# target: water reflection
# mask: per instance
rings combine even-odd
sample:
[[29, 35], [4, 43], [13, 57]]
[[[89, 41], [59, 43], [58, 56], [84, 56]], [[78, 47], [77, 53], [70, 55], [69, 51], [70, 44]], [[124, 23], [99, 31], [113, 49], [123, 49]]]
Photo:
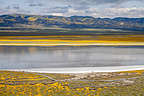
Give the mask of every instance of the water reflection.
[[113, 66], [118, 66], [137, 65], [142, 65], [144, 61], [143, 56], [144, 58], [144, 48], [122, 48], [102, 47], [0, 47], [0, 69], [19, 68], [50, 68], [55, 67], [53, 68], [64, 67], [94, 67]]

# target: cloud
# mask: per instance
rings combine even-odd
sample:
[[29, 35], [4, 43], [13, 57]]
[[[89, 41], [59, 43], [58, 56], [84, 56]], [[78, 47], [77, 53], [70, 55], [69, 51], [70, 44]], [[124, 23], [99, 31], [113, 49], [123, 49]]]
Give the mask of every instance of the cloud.
[[44, 5], [40, 3], [37, 4], [33, 3], [32, 3], [28, 5], [32, 7], [39, 6], [40, 7]]
[[69, 8], [67, 12], [68, 13], [62, 14], [65, 16], [71, 16], [76, 15], [83, 16], [87, 15], [85, 12], [85, 10], [79, 10], [71, 8]]
[[19, 5], [15, 4], [14, 6], [13, 4], [13, 9], [15, 9], [19, 10], [20, 9]]
[[59, 16], [64, 16], [63, 13], [53, 13], [50, 15]]
[[127, 2], [135, 1], [140, 2], [144, 2], [144, 0], [59, 0], [59, 3], [61, 1], [62, 2], [66, 2], [68, 4], [76, 6], [84, 6], [82, 7], [94, 5], [96, 6], [97, 5], [110, 4], [121, 4]]
[[[4, 0], [2, 4], [0, 3], [1, 7], [0, 5], [1, 11], [0, 9], [0, 14], [7, 13], [12, 13], [33, 14], [37, 15], [41, 14], [42, 15], [50, 15], [63, 16], [67, 16], [78, 15], [85, 16], [104, 17], [140, 17], [144, 16], [144, 5], [143, 7], [144, 0], [20, 0]], [[6, 6], [4, 7], [2, 9], [2, 6]]]
[[68, 9], [72, 6], [64, 6], [62, 7], [58, 7], [46, 8], [42, 11], [45, 13], [64, 13], [68, 12]]
[[107, 17], [105, 18], [109, 17], [113, 18], [114, 17], [143, 17], [144, 15], [144, 8], [139, 8], [134, 7], [130, 8], [106, 8], [102, 10], [104, 11], [101, 11], [96, 8], [90, 8], [88, 12], [88, 14], [89, 14], [95, 17]]

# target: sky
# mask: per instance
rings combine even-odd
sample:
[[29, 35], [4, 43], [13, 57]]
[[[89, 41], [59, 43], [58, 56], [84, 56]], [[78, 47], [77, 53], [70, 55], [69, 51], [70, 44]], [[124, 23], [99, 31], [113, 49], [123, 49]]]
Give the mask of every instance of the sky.
[[144, 17], [144, 0], [0, 0], [0, 15], [9, 14], [22, 14], [41, 15], [47, 15], [66, 16], [75, 16], [73, 15], [82, 16], [92, 16], [97, 18], [100, 17], [106, 18], [123, 17], [134, 17], [132, 18], [139, 17]]

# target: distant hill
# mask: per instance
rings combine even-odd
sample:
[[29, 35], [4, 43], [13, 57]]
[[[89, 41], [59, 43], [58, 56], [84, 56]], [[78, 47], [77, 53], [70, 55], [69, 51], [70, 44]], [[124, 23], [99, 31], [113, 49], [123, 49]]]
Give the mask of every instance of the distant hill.
[[112, 18], [96, 18], [89, 16], [73, 16], [69, 17], [55, 16], [47, 15], [49, 16], [32, 15], [12, 14], [14, 15], [1, 15], [0, 18], [0, 27], [14, 27], [18, 26], [25, 27], [23, 26], [33, 25], [49, 27], [54, 27], [52, 26], [63, 28], [96, 28], [113, 29], [118, 29], [135, 30], [144, 30], [144, 18], [129, 18], [119, 17], [111, 19]]

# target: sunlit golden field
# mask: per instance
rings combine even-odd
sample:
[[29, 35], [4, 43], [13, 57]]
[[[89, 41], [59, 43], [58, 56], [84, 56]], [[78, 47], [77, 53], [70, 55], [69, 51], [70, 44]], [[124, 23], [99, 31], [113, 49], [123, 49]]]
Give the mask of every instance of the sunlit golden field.
[[144, 45], [144, 35], [99, 35], [95, 36], [89, 35], [75, 35], [77, 36], [73, 35], [62, 35], [58, 36], [0, 36], [0, 45], [13, 45], [18, 46], [18, 45], [22, 46], [20, 45], [37, 46], [49, 46], [66, 45], [78, 45], [76, 46], [81, 45], [79, 46], [86, 45]]
[[20, 72], [4, 71], [0, 71], [0, 96], [143, 96], [144, 92], [144, 81], [143, 83], [144, 77], [144, 72], [143, 70], [141, 71], [127, 71], [123, 72], [107, 73], [95, 73], [75, 74], [62, 74], [36, 73]]
[[74, 29], [60, 28], [56, 28], [50, 27], [42, 29], [38, 27], [31, 28], [23, 27], [25, 28], [15, 27], [1, 27], [0, 30], [0, 45], [13, 46], [57, 46], [61, 45], [70, 46], [82, 46], [95, 45], [114, 46], [122, 46], [120, 45], [126, 46], [128, 45], [133, 46], [138, 45], [143, 46], [144, 44], [144, 36], [142, 31], [133, 31], [127, 30], [109, 29], [92, 29], [88, 28], [80, 29]]

